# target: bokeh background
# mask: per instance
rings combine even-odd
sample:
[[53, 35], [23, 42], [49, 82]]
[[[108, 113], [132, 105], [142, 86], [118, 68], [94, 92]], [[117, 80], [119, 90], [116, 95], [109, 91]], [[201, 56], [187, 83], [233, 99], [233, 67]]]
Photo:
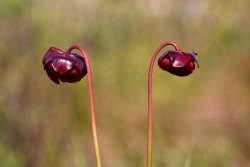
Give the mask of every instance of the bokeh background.
[[184, 51], [195, 51], [199, 53], [200, 69], [189, 77], [181, 78], [169, 74], [160, 70], [156, 65], [154, 77], [154, 167], [250, 167], [250, 60], [249, 56], [250, 44], [249, 0], [137, 0], [22, 0], [0, 0], [0, 6], [0, 111], [0, 167], [73, 167], [96, 166], [92, 139], [86, 81], [86, 77], [80, 83], [55, 85], [47, 76], [43, 69], [41, 62], [42, 57], [50, 46], [55, 46], [65, 50], [72, 44], [79, 44], [87, 50], [92, 61], [97, 117], [97, 124], [100, 141], [103, 164], [107, 167], [145, 167], [146, 139], [146, 72], [153, 51], [162, 41], [171, 40], [177, 42]]

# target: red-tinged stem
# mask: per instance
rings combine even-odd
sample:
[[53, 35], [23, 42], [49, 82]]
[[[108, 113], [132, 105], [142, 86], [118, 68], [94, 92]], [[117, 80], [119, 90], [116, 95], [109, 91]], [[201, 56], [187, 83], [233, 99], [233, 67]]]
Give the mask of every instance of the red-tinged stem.
[[92, 78], [91, 64], [86, 52], [85, 51], [84, 49], [79, 46], [75, 45], [73, 46], [71, 46], [67, 51], [67, 53], [71, 53], [72, 50], [75, 49], [79, 50], [83, 57], [85, 61], [87, 68], [88, 87], [89, 100], [90, 106], [91, 118], [92, 130], [94, 145], [95, 150], [96, 158], [97, 167], [101, 167], [101, 161], [99, 147], [97, 134], [96, 125], [96, 117], [94, 105], [93, 85]]
[[160, 44], [160, 45], [154, 52], [149, 65], [148, 70], [148, 106], [147, 105], [148, 112], [148, 116], [147, 139], [147, 161], [146, 166], [148, 167], [152, 167], [152, 123], [153, 125], [152, 120], [152, 78], [154, 65], [157, 57], [161, 51], [164, 47], [169, 46], [169, 45], [174, 47], [176, 51], [178, 51], [180, 50], [176, 44], [177, 43], [171, 42], [164, 42]]

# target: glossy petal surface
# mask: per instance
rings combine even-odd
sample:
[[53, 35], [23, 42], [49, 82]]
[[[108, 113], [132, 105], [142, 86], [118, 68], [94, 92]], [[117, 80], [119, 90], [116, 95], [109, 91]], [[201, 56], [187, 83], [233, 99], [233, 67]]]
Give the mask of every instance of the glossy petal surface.
[[195, 53], [190, 53], [178, 51], [167, 51], [161, 55], [158, 61], [158, 64], [160, 68], [171, 73], [172, 74], [179, 76], [186, 76], [192, 73], [195, 68], [197, 64], [198, 67], [198, 65]]
[[66, 82], [70, 82], [70, 83], [79, 81], [87, 74], [87, 70], [85, 62], [83, 58], [77, 54], [75, 53], [66, 53], [63, 51], [59, 49], [52, 47], [46, 53], [43, 58], [43, 65], [50, 79], [56, 83], [57, 84], [59, 84], [59, 81]]

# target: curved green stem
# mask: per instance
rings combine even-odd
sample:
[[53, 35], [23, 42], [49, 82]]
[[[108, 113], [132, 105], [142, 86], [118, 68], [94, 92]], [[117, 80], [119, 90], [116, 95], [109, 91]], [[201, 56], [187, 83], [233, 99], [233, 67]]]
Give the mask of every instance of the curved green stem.
[[84, 49], [79, 46], [75, 45], [73, 46], [71, 46], [67, 51], [67, 53], [69, 53], [74, 49], [75, 49], [79, 50], [83, 57], [85, 61], [87, 68], [88, 87], [89, 101], [90, 105], [91, 119], [92, 131], [94, 144], [96, 159], [97, 167], [101, 167], [101, 161], [98, 140], [97, 132], [96, 127], [96, 117], [94, 105], [93, 85], [92, 78], [92, 73], [91, 68], [90, 61], [87, 55], [87, 54]]
[[163, 48], [170, 45], [174, 47], [176, 51], [180, 50], [174, 42], [162, 42], [159, 47], [155, 50], [151, 59], [148, 69], [148, 83], [147, 81], [148, 87], [148, 103], [147, 107], [148, 113], [148, 119], [147, 126], [148, 124], [147, 131], [147, 161], [146, 166], [148, 167], [152, 167], [152, 123], [153, 125], [152, 120], [152, 80], [153, 68], [157, 57]]

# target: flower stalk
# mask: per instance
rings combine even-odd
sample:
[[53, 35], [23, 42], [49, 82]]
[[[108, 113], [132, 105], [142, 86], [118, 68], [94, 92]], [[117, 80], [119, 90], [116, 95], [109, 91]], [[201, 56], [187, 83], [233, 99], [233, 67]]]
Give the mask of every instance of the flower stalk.
[[178, 51], [180, 50], [176, 44], [177, 43], [171, 42], [164, 42], [160, 44], [160, 45], [154, 52], [151, 59], [148, 69], [148, 74], [147, 78], [148, 78], [147, 84], [148, 88], [147, 89], [148, 92], [147, 105], [148, 103], [147, 108], [148, 117], [147, 124], [147, 159], [146, 166], [148, 167], [152, 167], [152, 129], [153, 122], [152, 107], [152, 86], [153, 70], [155, 62], [157, 57], [161, 51], [161, 50], [167, 46], [173, 46], [177, 52]]
[[90, 106], [91, 118], [92, 134], [93, 136], [94, 146], [96, 158], [97, 167], [101, 167], [102, 166], [101, 163], [100, 151], [99, 146], [97, 133], [96, 122], [96, 116], [94, 104], [94, 98], [93, 87], [92, 74], [91, 67], [91, 63], [87, 55], [87, 54], [84, 49], [77, 45], [72, 45], [67, 51], [67, 53], [70, 53], [75, 49], [79, 50], [85, 61], [87, 68], [87, 72], [88, 88], [89, 102]]

